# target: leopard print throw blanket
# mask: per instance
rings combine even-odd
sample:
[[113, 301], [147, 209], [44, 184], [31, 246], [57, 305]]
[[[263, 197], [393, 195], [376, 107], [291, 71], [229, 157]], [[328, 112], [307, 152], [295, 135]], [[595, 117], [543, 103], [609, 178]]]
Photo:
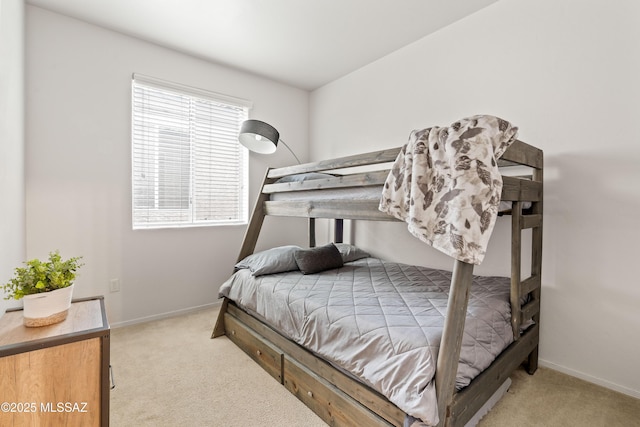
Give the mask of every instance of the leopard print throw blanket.
[[497, 216], [502, 191], [502, 177], [498, 169], [497, 160], [517, 137], [517, 127], [504, 120], [490, 115], [479, 115], [460, 120], [447, 127], [434, 127], [413, 131], [397, 157], [385, 183], [378, 209], [408, 223], [408, 230], [419, 239], [458, 260], [477, 265], [482, 262]]

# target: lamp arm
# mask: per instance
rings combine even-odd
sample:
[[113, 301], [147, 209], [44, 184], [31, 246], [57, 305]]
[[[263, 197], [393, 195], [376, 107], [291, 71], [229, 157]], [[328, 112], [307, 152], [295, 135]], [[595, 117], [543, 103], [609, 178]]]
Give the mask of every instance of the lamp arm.
[[301, 162], [291, 148], [281, 139], [278, 140], [283, 143], [283, 144], [291, 153], [295, 158], [297, 160], [298, 164], [301, 164]]

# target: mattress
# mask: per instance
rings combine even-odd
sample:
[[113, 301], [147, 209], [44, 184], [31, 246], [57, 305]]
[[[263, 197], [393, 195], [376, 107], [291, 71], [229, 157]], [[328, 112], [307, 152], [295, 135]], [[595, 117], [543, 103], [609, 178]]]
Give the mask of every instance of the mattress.
[[[381, 186], [363, 186], [361, 187], [337, 188], [317, 190], [294, 191], [273, 193], [270, 197], [270, 201], [307, 201], [330, 200], [367, 200], [379, 202], [381, 195]], [[508, 201], [501, 201], [499, 205], [499, 212], [506, 212], [512, 210], [512, 203]], [[522, 208], [527, 209], [530, 207], [530, 202], [525, 202]]]
[[[368, 257], [346, 264], [341, 268], [305, 275], [297, 271], [253, 277], [248, 269], [239, 270], [222, 285], [219, 295], [230, 298], [240, 307], [256, 316], [288, 338], [311, 351], [379, 392], [406, 413], [428, 425], [435, 425], [438, 421], [434, 375], [451, 279], [451, 272], [385, 261]], [[509, 278], [474, 276], [468, 308], [456, 385], [458, 389], [463, 388], [495, 359], [513, 340], [510, 323]]]

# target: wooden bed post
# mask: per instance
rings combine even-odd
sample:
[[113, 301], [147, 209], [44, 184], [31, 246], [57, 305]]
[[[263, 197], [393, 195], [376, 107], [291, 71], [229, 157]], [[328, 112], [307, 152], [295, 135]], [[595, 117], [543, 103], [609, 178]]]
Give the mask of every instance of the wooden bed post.
[[447, 310], [437, 361], [436, 378], [436, 393], [438, 405], [438, 412], [440, 420], [438, 426], [446, 427], [451, 425], [450, 411], [447, 410], [452, 403], [455, 390], [455, 383], [462, 342], [468, 302], [472, 282], [473, 264], [471, 264], [456, 260], [454, 265]]
[[269, 194], [266, 194], [262, 191], [265, 184], [269, 184], [268, 174], [270, 169], [268, 169], [263, 180], [260, 192], [255, 204], [244, 236], [242, 246], [237, 261], [244, 259], [248, 255], [252, 254], [255, 248], [261, 228], [265, 218], [264, 203], [270, 198]]
[[309, 236], [308, 237], [309, 243], [308, 243], [310, 248], [314, 248], [316, 245], [316, 231], [315, 222], [316, 218], [310, 217], [308, 220], [308, 232]]
[[334, 242], [337, 243], [343, 243], [343, 226], [344, 220], [342, 219], [336, 218], [334, 222]]
[[511, 288], [510, 293], [511, 315], [511, 324], [514, 341], [520, 339], [521, 315], [521, 307], [520, 303], [521, 291], [521, 247], [522, 225], [522, 202], [518, 201], [513, 201], [511, 213], [512, 217], [511, 244]]
[[[532, 230], [532, 234], [531, 275], [539, 279], [539, 286], [532, 293], [532, 298], [540, 304], [542, 282], [541, 278], [542, 270], [542, 251], [543, 229], [543, 197], [539, 201], [532, 204], [532, 214], [540, 217], [540, 224]], [[527, 359], [527, 370], [529, 374], [533, 374], [537, 370], [538, 364], [538, 352], [539, 348], [537, 344], [534, 349], [529, 355]], [[538, 168], [534, 169], [532, 179], [541, 184], [541, 194], [543, 194], [543, 159], [541, 154], [540, 164]], [[538, 326], [540, 323], [540, 314], [539, 307], [537, 312], [532, 319]]]
[[[270, 169], [268, 169], [263, 180], [260, 193], [255, 204], [243, 239], [241, 248], [237, 260], [238, 262], [254, 252], [255, 248], [262, 225], [265, 217], [264, 202], [270, 199], [270, 195], [263, 192], [264, 185], [270, 182], [268, 175]], [[225, 335], [224, 316], [227, 310], [228, 303], [228, 299], [224, 297], [211, 338], [215, 338], [220, 336]]]
[[211, 339], [216, 338], [225, 334], [226, 333], [224, 321], [224, 314], [226, 313], [229, 301], [227, 298], [224, 298], [221, 306], [219, 310], [218, 316], [212, 332]]

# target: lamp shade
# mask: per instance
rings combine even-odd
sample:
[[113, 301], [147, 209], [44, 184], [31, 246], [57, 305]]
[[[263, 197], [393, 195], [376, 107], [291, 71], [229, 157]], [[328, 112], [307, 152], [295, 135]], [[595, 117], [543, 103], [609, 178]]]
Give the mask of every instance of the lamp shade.
[[242, 123], [238, 139], [240, 143], [251, 151], [263, 154], [275, 153], [279, 139], [279, 132], [272, 126], [264, 122], [257, 120], [247, 120]]

